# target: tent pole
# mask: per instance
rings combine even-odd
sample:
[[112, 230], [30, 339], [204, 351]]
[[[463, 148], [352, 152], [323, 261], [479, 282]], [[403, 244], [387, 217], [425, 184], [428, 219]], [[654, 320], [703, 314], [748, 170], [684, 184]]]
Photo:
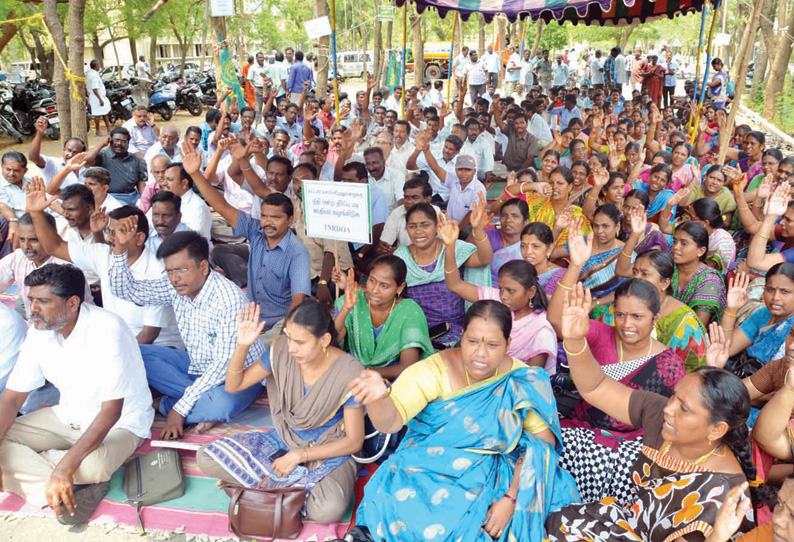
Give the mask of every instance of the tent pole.
[[706, 60], [703, 78], [701, 86], [700, 94], [695, 93], [693, 96], [697, 103], [697, 111], [695, 116], [690, 121], [690, 131], [689, 129], [690, 142], [694, 145], [694, 139], [701, 114], [702, 109], [705, 98], [706, 86], [709, 74], [713, 41], [717, 20], [720, 14], [722, 0], [718, 0], [714, 10], [706, 46]]
[[697, 48], [696, 72], [694, 84], [694, 90], [693, 97], [697, 100], [698, 92], [698, 82], [701, 75], [701, 57], [703, 45], [703, 40], [708, 4], [708, 2], [704, 2], [702, 11], [701, 24], [699, 35], [698, 50]]
[[335, 124], [340, 125], [339, 96], [337, 63], [336, 44], [336, 25], [335, 0], [330, 0], [331, 32], [331, 50], [333, 73], [333, 84], [335, 108]]
[[450, 41], [450, 51], [448, 71], [447, 96], [447, 101], [446, 101], [448, 108], [450, 103], [451, 93], [451, 89], [453, 77], [454, 44], [455, 35], [457, 23], [458, 16], [458, 12], [454, 12], [453, 17], [452, 37]]
[[[406, 85], [406, 75], [407, 53], [407, 48], [406, 44], [407, 40], [407, 9], [408, 1], [406, 0], [403, 6], [403, 18], [402, 41], [402, 65], [401, 84], [402, 88], [401, 99], [401, 118], [405, 118]], [[423, 69], [423, 66], [419, 67], [415, 65], [415, 69]]]

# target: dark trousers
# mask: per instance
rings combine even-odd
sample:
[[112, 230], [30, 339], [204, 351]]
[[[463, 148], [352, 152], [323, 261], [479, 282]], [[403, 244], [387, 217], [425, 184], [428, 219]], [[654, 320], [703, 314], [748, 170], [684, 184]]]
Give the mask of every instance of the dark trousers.
[[487, 86], [493, 86], [495, 89], [498, 88], [499, 77], [499, 73], [497, 72], [490, 72], [489, 71], [488, 76]]
[[11, 253], [13, 250], [12, 244], [8, 238], [9, 226], [9, 222], [4, 217], [0, 217], [0, 259]]
[[247, 287], [247, 277], [249, 253], [249, 244], [220, 244], [213, 247], [211, 258], [214, 263], [221, 268], [229, 279], [241, 288]]
[[664, 107], [670, 107], [673, 103], [673, 98], [675, 91], [676, 86], [663, 86], [663, 93]]
[[482, 96], [486, 93], [486, 84], [473, 85], [469, 84], [469, 90], [472, 103], [472, 106], [474, 106], [477, 99]]

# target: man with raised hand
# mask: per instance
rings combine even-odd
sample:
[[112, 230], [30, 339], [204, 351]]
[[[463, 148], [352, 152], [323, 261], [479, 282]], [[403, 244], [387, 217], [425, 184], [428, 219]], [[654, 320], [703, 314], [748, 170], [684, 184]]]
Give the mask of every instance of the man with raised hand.
[[[129, 267], [127, 249], [138, 234], [137, 215], [118, 221], [109, 276], [111, 292], [116, 296], [139, 305], [172, 305], [179, 331], [187, 350], [183, 351], [155, 345], [140, 345], [149, 385], [162, 395], [155, 400], [153, 407], [167, 419], [160, 436], [165, 439], [180, 438], [185, 430], [185, 424], [197, 424], [197, 432], [206, 431], [218, 422], [227, 422], [248, 407], [261, 394], [262, 386], [255, 386], [233, 395], [224, 389], [227, 367], [236, 344], [237, 316], [246, 304], [245, 294], [237, 286], [210, 268], [208, 242], [196, 232], [176, 232], [166, 239], [158, 250], [157, 258], [164, 261], [165, 273], [159, 279], [137, 280]], [[246, 359], [246, 366], [258, 360], [265, 350], [260, 341], [251, 348]]]

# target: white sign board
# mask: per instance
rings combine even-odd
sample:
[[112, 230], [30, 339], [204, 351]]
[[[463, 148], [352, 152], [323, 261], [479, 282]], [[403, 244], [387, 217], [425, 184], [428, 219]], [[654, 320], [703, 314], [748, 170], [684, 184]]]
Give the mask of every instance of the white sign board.
[[713, 46], [717, 47], [724, 46], [728, 46], [731, 41], [731, 34], [719, 32], [715, 34], [713, 42]]
[[211, 10], [211, 17], [222, 17], [233, 16], [235, 15], [234, 4], [234, 0], [210, 0]]
[[303, 23], [309, 40], [316, 39], [325, 36], [330, 35], [332, 32], [328, 16], [324, 16], [316, 19], [306, 21]]
[[355, 243], [368, 244], [372, 242], [371, 234], [370, 191], [369, 184], [324, 181], [304, 180], [302, 184], [302, 195], [306, 236]]

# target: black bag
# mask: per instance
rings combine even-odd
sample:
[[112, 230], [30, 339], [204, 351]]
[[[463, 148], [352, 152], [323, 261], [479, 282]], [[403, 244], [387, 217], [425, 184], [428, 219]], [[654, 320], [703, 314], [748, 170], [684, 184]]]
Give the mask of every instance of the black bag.
[[742, 351], [742, 352], [730, 359], [728, 364], [725, 368], [732, 373], [742, 379], [746, 378], [754, 374], [764, 366], [759, 360], [748, 355], [746, 351]]
[[360, 453], [351, 455], [355, 461], [360, 464], [364, 464], [375, 463], [382, 464], [391, 454], [395, 452], [407, 432], [407, 427], [404, 426], [400, 431], [391, 434], [378, 431], [371, 422], [368, 416], [365, 416], [365, 439]]
[[141, 535], [145, 534], [142, 518], [142, 507], [178, 498], [184, 495], [185, 489], [185, 480], [180, 455], [176, 449], [162, 448], [136, 457], [126, 462], [122, 484], [128, 503], [137, 507], [138, 528]]
[[567, 367], [561, 366], [555, 374], [550, 377], [551, 383], [557, 406], [557, 410], [560, 416], [564, 418], [571, 418], [574, 408], [581, 399], [581, 397], [571, 379]]

